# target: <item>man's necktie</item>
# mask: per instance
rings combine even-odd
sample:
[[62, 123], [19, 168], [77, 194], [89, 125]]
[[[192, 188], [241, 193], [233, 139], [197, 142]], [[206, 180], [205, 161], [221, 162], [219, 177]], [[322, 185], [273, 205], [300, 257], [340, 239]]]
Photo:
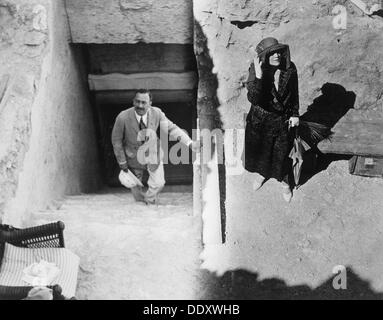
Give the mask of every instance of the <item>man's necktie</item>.
[[140, 121], [139, 125], [139, 129], [142, 130], [146, 129], [147, 128], [143, 120], [143, 119], [142, 115]]

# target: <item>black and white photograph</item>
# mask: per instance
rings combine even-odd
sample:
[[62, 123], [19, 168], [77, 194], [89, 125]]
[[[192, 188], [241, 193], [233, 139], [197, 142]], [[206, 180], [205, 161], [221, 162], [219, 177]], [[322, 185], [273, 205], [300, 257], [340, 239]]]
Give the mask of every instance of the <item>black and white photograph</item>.
[[0, 0], [0, 300], [118, 300], [140, 302], [131, 319], [180, 318], [230, 316], [234, 319], [244, 313], [243, 300], [383, 300], [383, 0]]

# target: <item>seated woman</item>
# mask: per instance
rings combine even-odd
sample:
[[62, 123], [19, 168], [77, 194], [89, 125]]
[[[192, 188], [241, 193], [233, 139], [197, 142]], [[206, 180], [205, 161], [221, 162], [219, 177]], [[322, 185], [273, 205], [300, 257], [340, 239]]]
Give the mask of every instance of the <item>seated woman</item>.
[[292, 168], [291, 160], [288, 156], [292, 148], [293, 139], [289, 129], [299, 125], [299, 102], [297, 69], [290, 59], [289, 45], [280, 44], [275, 38], [265, 38], [257, 46], [254, 61], [250, 66], [248, 79], [246, 84], [248, 91], [248, 99], [251, 103], [251, 108], [246, 120], [245, 146], [243, 158], [243, 164], [247, 171], [258, 174], [253, 186], [256, 191], [270, 178], [274, 178], [283, 183], [283, 198], [289, 203], [292, 198], [292, 185], [289, 178]]

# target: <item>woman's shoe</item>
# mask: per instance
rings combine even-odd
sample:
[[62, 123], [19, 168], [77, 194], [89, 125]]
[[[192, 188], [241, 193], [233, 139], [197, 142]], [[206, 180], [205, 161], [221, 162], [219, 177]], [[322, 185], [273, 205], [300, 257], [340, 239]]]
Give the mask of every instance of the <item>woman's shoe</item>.
[[292, 191], [290, 187], [290, 186], [287, 185], [283, 185], [283, 195], [282, 193], [284, 200], [288, 203], [290, 203], [292, 199], [293, 195]]

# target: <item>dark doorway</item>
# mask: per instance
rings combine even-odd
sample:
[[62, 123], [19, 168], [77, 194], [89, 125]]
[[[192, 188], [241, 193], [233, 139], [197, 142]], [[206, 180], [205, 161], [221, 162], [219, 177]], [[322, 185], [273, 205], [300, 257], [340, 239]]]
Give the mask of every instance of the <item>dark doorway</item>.
[[[103, 104], [98, 106], [102, 139], [101, 144], [103, 155], [105, 171], [104, 175], [106, 182], [109, 186], [120, 186], [118, 175], [120, 171], [114, 155], [113, 149], [110, 138], [115, 120], [118, 114], [127, 108], [127, 105], [115, 104]], [[181, 102], [159, 103], [154, 106], [161, 108], [168, 118], [182, 129], [186, 130], [190, 137], [192, 137], [192, 130], [195, 126], [196, 121], [195, 108], [193, 101], [188, 102]], [[192, 185], [193, 181], [193, 175], [192, 154], [190, 151], [189, 164], [165, 164], [165, 177], [167, 185]], [[169, 141], [168, 153], [176, 142]]]
[[[187, 131], [188, 135], [192, 138], [192, 130], [195, 124], [195, 113], [193, 109], [195, 106], [192, 102], [188, 103], [165, 103], [157, 105], [167, 116], [172, 122], [176, 124], [181, 128]], [[165, 171], [165, 179], [169, 185], [173, 184], [178, 184], [191, 185], [193, 182], [193, 175], [192, 154], [190, 151], [189, 156], [189, 160], [188, 164], [172, 164], [169, 160], [169, 163], [164, 165]], [[178, 142], [170, 141], [169, 144], [169, 151]]]
[[[142, 88], [151, 89], [153, 96], [153, 106], [159, 107], [171, 121], [186, 131], [192, 138], [192, 129], [196, 128], [197, 108], [197, 93], [198, 77], [196, 61], [192, 45], [168, 44], [155, 43], [151, 44], [136, 43], [138, 44], [94, 45], [88, 45], [89, 77], [89, 83], [97, 110], [98, 122], [100, 134], [100, 145], [103, 156], [105, 182], [110, 186], [120, 186], [118, 176], [120, 171], [114, 155], [111, 140], [111, 134], [116, 117], [122, 111], [132, 107], [132, 101], [136, 90]], [[189, 164], [165, 164], [165, 177], [167, 185], [192, 185], [193, 179], [192, 155], [190, 151]], [[176, 142], [169, 141], [169, 146], [164, 152], [168, 152]]]

